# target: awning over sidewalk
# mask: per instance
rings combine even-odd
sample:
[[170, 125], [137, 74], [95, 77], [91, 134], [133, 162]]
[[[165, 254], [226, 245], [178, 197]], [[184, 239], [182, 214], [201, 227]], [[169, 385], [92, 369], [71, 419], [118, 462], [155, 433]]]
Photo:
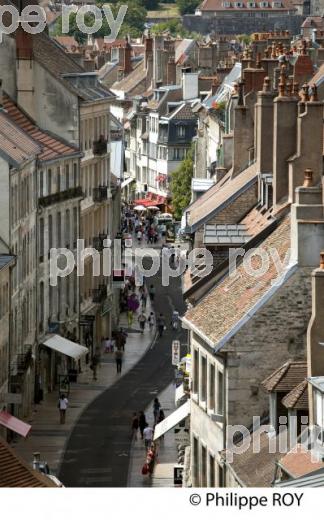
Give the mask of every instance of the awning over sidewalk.
[[136, 180], [137, 179], [132, 178], [134, 177], [130, 177], [128, 178], [121, 183], [121, 189], [123, 189], [128, 185]]
[[189, 400], [172, 413], [172, 414], [167, 417], [162, 421], [156, 425], [154, 432], [154, 440], [156, 440], [169, 431], [190, 415], [190, 400]]
[[26, 437], [31, 429], [31, 425], [28, 424], [13, 416], [9, 413], [5, 411], [1, 411], [0, 414], [0, 425], [5, 427], [16, 433], [20, 434], [21, 436]]
[[175, 391], [175, 403], [177, 407], [178, 402], [185, 396], [184, 385], [182, 384], [178, 386]]
[[66, 339], [59, 335], [52, 335], [47, 337], [43, 343], [46, 346], [60, 353], [70, 357], [76, 360], [80, 359], [82, 356], [87, 354], [89, 350], [85, 347]]

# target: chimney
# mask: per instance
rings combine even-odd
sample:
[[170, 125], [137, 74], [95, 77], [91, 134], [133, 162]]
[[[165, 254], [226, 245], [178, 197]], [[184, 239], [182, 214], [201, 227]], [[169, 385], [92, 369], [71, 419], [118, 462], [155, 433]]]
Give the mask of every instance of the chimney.
[[91, 59], [87, 58], [89, 59], [84, 59], [83, 65], [86, 72], [94, 72], [95, 70], [95, 60]]
[[[324, 322], [323, 318], [324, 298], [324, 252], [320, 252], [319, 268], [316, 268], [312, 273], [312, 313], [307, 332], [307, 357], [308, 377], [324, 376], [324, 364], [323, 345], [320, 344], [324, 342]], [[314, 424], [313, 409], [313, 395], [312, 386], [309, 384], [309, 402], [310, 424]]]
[[144, 53], [145, 67], [147, 70], [148, 66], [148, 62], [152, 59], [153, 53], [153, 40], [150, 34], [150, 32], [149, 31], [147, 37], [145, 37], [144, 49]]
[[310, 80], [313, 75], [314, 71], [313, 63], [308, 53], [305, 39], [303, 40], [301, 49], [293, 68], [293, 73], [294, 81], [301, 85]]
[[176, 64], [174, 58], [170, 58], [168, 61], [167, 68], [167, 83], [168, 85], [172, 85], [176, 84]]
[[218, 78], [214, 78], [212, 82], [211, 88], [211, 92], [212, 96], [215, 95], [216, 92], [219, 87], [219, 83], [217, 79]]
[[184, 100], [189, 100], [193, 99], [198, 98], [199, 94], [198, 83], [198, 73], [194, 72], [184, 72], [182, 76], [183, 101]]
[[250, 158], [250, 148], [253, 147], [254, 137], [254, 132], [253, 121], [249, 108], [244, 105], [244, 83], [242, 80], [239, 84], [238, 100], [237, 105], [234, 109], [233, 147], [233, 177], [248, 166]]
[[20, 25], [15, 33], [16, 51], [16, 74], [17, 96], [17, 101], [18, 105], [22, 106], [31, 118], [36, 119], [36, 114], [34, 94], [34, 71], [33, 48], [33, 42], [32, 35], [27, 32]]
[[[245, 94], [246, 94], [252, 91], [257, 92], [262, 90], [263, 86], [264, 78], [266, 77], [266, 73], [264, 69], [259, 67], [260, 68], [252, 68], [248, 67], [243, 71], [244, 86]], [[260, 61], [257, 62], [260, 64]]]
[[289, 188], [288, 177], [288, 160], [296, 151], [297, 106], [297, 98], [290, 93], [292, 91], [286, 92], [286, 85], [285, 66], [282, 65], [279, 84], [279, 95], [274, 100], [274, 119], [273, 142], [273, 205], [276, 206], [283, 198], [288, 197]]
[[305, 102], [305, 111], [299, 114], [297, 120], [297, 139], [296, 152], [294, 156], [289, 162], [289, 198], [293, 203], [295, 195], [295, 189], [303, 183], [303, 171], [307, 168], [311, 168], [314, 173], [313, 182], [315, 186], [321, 181], [323, 170], [323, 102], [317, 101], [317, 87], [313, 85], [310, 91], [307, 85], [303, 94], [304, 98], [310, 100]]
[[124, 45], [120, 50], [122, 54], [121, 65], [121, 67], [125, 75], [129, 74], [133, 69], [131, 61], [131, 58], [132, 48], [129, 42], [128, 37], [125, 38], [125, 43]]
[[256, 107], [256, 156], [258, 165], [258, 169], [261, 174], [272, 173], [273, 169], [273, 129], [274, 107], [273, 100], [275, 95], [270, 86], [270, 78], [267, 76], [264, 80], [263, 89], [258, 92]]

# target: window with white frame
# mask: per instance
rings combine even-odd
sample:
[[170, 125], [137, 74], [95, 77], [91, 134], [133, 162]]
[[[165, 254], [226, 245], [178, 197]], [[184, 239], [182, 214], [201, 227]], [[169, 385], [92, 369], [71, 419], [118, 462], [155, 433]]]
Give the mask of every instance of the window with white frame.
[[217, 394], [216, 411], [218, 415], [223, 415], [224, 409], [224, 379], [223, 372], [219, 370], [217, 370], [217, 385], [216, 383], [217, 390]]
[[207, 360], [205, 356], [201, 356], [200, 363], [201, 367], [200, 382], [200, 401], [201, 401], [205, 403], [207, 399]]
[[180, 138], [184, 138], [185, 136], [185, 127], [184, 125], [181, 125], [177, 126], [177, 137]]

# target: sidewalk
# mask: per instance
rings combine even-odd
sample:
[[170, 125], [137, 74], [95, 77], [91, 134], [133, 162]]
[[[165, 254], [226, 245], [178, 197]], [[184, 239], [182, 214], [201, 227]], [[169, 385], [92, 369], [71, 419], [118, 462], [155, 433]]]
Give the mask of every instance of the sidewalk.
[[[58, 392], [54, 391], [46, 395], [44, 400], [40, 405], [35, 405], [31, 416], [26, 420], [32, 427], [30, 434], [26, 440], [22, 438], [12, 444], [17, 453], [28, 463], [32, 464], [34, 452], [40, 452], [42, 461], [47, 461], [52, 474], [57, 475], [61, 459], [69, 436], [83, 411], [95, 398], [121, 378], [126, 373], [135, 366], [151, 345], [155, 337], [155, 330], [150, 332], [147, 326], [143, 334], [141, 334], [135, 316], [133, 326], [134, 332], [129, 332], [126, 313], [122, 313], [120, 317], [120, 326], [128, 329], [128, 335], [123, 362], [122, 375], [117, 375], [116, 370], [114, 353], [102, 353], [100, 367], [97, 372], [97, 381], [93, 381], [93, 374], [89, 367], [83, 373], [79, 375], [77, 383], [71, 383], [71, 389], [69, 397], [69, 405], [66, 416], [66, 422], [63, 426], [59, 422], [59, 412], [57, 408]], [[151, 305], [148, 297], [146, 312], [147, 316], [151, 311]]]
[[[128, 479], [128, 487], [174, 487], [173, 480], [173, 469], [178, 457], [177, 444], [174, 437], [173, 429], [164, 435], [164, 439], [160, 441], [158, 449], [158, 455], [152, 478], [146, 475], [142, 475], [141, 471], [145, 460], [145, 451], [144, 442], [140, 438], [140, 432], [137, 441], [133, 440], [131, 449], [129, 470]], [[175, 387], [172, 383], [158, 396], [161, 406], [165, 413], [166, 417], [170, 415], [175, 409]], [[151, 404], [145, 411], [146, 419], [150, 426], [154, 424], [153, 409], [153, 399]]]

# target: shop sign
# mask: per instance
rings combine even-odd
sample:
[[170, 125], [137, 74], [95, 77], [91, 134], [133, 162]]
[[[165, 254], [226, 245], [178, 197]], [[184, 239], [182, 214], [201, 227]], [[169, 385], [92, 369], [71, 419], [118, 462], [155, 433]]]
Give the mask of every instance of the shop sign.
[[173, 366], [177, 366], [180, 362], [180, 341], [176, 340], [175, 339], [172, 343], [172, 364]]

